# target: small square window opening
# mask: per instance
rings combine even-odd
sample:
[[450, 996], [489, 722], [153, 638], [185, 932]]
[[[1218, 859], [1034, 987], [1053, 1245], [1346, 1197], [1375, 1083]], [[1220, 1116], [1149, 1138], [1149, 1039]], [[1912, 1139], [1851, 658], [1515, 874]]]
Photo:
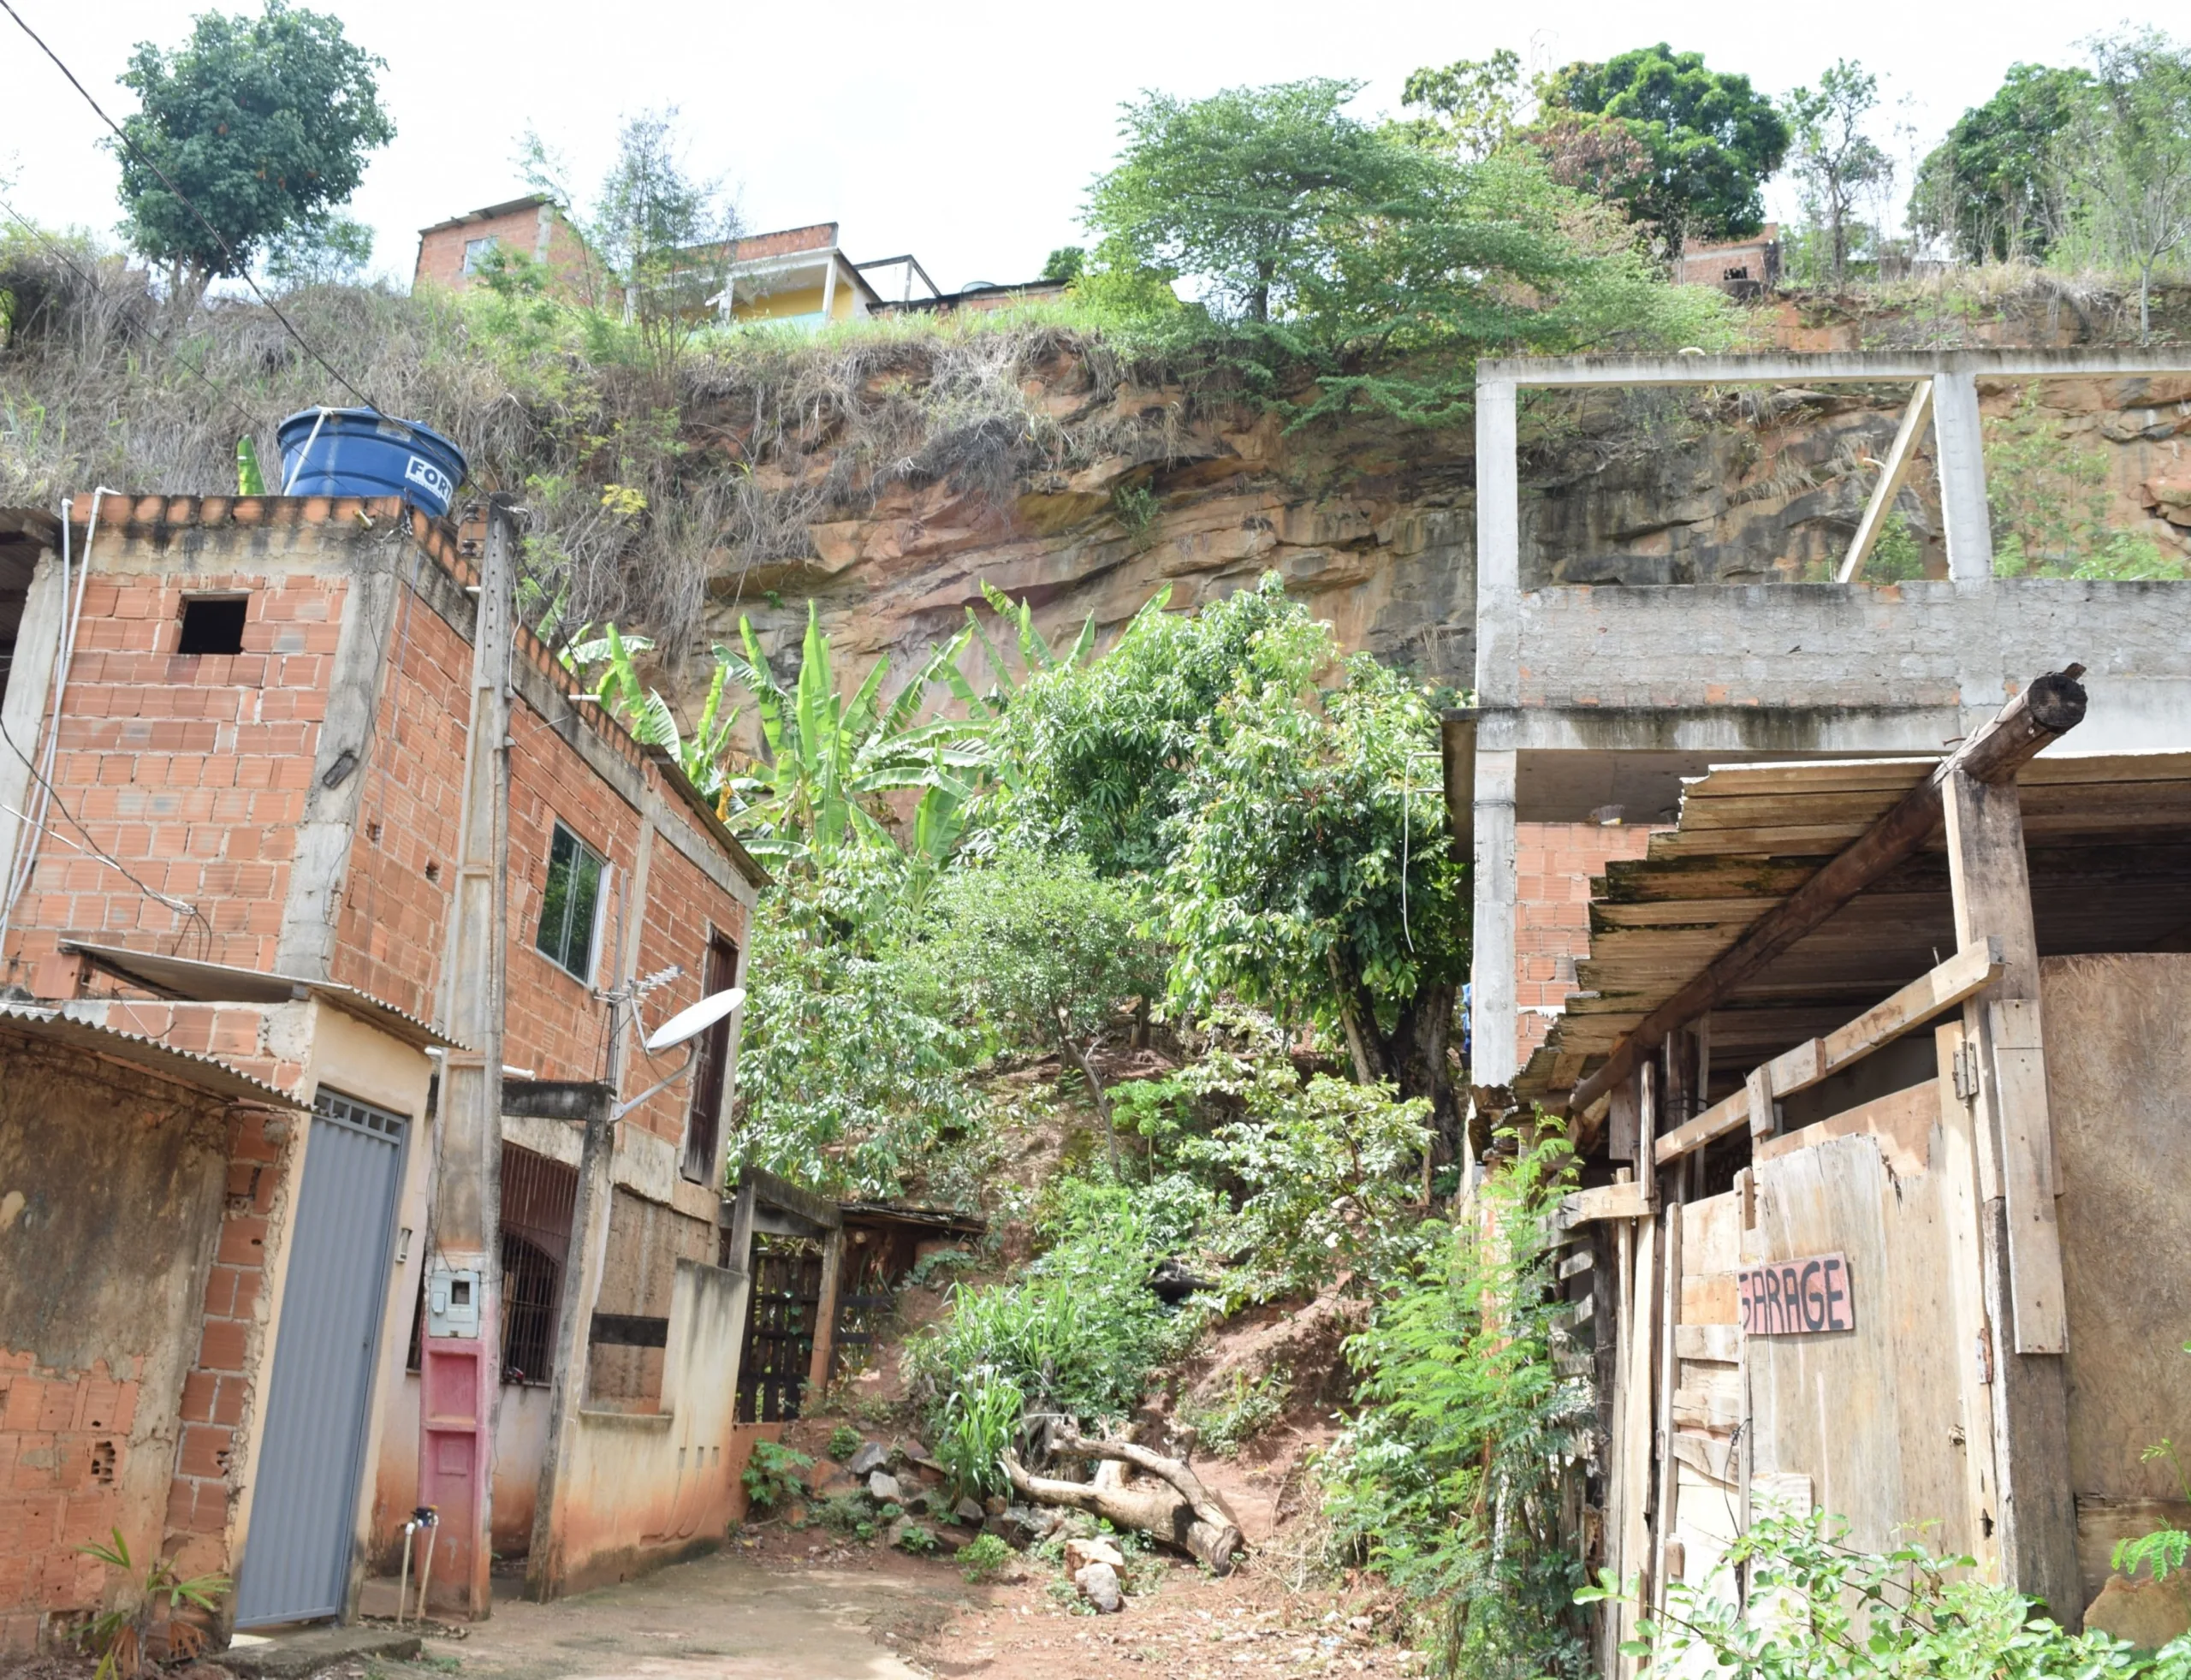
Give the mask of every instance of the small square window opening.
[[485, 261], [498, 248], [498, 240], [495, 235], [466, 240], [461, 271], [467, 276], [476, 273]]
[[184, 601], [177, 652], [182, 656], [240, 655], [248, 603], [245, 597], [193, 598]]
[[604, 859], [558, 822], [554, 829], [536, 948], [582, 982], [590, 984], [593, 965], [595, 928]]

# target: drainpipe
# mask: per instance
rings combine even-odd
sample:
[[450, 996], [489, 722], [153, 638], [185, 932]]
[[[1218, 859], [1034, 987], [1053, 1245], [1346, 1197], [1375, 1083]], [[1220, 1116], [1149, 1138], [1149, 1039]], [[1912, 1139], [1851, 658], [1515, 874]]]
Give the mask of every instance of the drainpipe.
[[444, 1608], [476, 1620], [491, 1613], [491, 1487], [495, 1410], [500, 1390], [499, 1212], [509, 779], [509, 699], [515, 531], [508, 497], [490, 498], [478, 609], [454, 905], [437, 1005], [437, 1025], [460, 1045], [445, 1056], [437, 1131], [436, 1188], [427, 1258], [427, 1321], [421, 1340], [419, 1503], [438, 1507], [436, 1583]]

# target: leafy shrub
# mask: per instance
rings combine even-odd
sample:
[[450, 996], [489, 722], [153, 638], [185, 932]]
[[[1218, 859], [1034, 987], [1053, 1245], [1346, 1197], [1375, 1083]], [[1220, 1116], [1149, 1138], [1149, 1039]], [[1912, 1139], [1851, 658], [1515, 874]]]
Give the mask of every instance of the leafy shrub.
[[[2034, 1612], [2035, 1601], [2001, 1587], [1951, 1576], [1974, 1565], [1968, 1557], [1938, 1557], [1915, 1543], [1882, 1555], [1846, 1546], [1846, 1520], [1821, 1513], [1759, 1521], [1728, 1548], [1730, 1565], [1749, 1564], [1752, 1591], [1747, 1610], [1707, 1587], [1671, 1582], [1664, 1618], [1638, 1621], [1638, 1638], [1622, 1648], [1659, 1666], [1694, 1671], [1701, 1658], [1719, 1673], [1760, 1680], [1822, 1677], [1896, 1680], [1916, 1676], [1999, 1677], [2010, 1680], [2075, 1676], [2081, 1680], [2185, 1680], [2191, 1676], [2191, 1635], [2181, 1637], [2149, 1656], [2095, 1630], [2074, 1636]], [[1583, 1603], [1621, 1597], [1608, 1574], [1600, 1586], [1576, 1595]]]
[[1251, 1380], [1246, 1370], [1235, 1371], [1230, 1394], [1212, 1408], [1182, 1407], [1181, 1419], [1197, 1430], [1199, 1445], [1222, 1456], [1232, 1456], [1280, 1419], [1291, 1386], [1291, 1373], [1279, 1368]]
[[816, 1515], [819, 1521], [832, 1531], [864, 1540], [873, 1539], [876, 1530], [870, 1504], [865, 1496], [858, 1493], [830, 1495], [817, 1509]]
[[1012, 1446], [1025, 1404], [1019, 1386], [989, 1367], [971, 1373], [968, 1380], [946, 1394], [935, 1416], [933, 1451], [947, 1475], [946, 1505], [954, 1505], [960, 1498], [1004, 1493], [1010, 1486], [1000, 1464], [1000, 1456]]
[[925, 1392], [932, 1418], [977, 1379], [1009, 1382], [1030, 1410], [1062, 1414], [1086, 1422], [1125, 1413], [1140, 1398], [1149, 1371], [1184, 1345], [1195, 1327], [1191, 1315], [1170, 1315], [1146, 1285], [1153, 1256], [1150, 1227], [1131, 1190], [1113, 1186], [1076, 1190], [1066, 1217], [1048, 1227], [1057, 1239], [1018, 1281], [977, 1288], [961, 1285], [954, 1290], [951, 1315], [912, 1340], [905, 1355], [917, 1392]]
[[931, 1530], [918, 1523], [908, 1521], [900, 1529], [895, 1542], [900, 1548], [915, 1555], [923, 1556], [931, 1555], [938, 1550], [940, 1543]]
[[1481, 1187], [1475, 1206], [1442, 1252], [1422, 1262], [1347, 1347], [1365, 1406], [1321, 1469], [1336, 1541], [1392, 1582], [1446, 1671], [1497, 1680], [1582, 1675], [1588, 1660], [1571, 1595], [1584, 1582], [1574, 1539], [1560, 1527], [1562, 1479], [1576, 1467], [1595, 1410], [1587, 1384], [1557, 1374], [1552, 1352], [1554, 1314], [1546, 1217], [1571, 1180], [1570, 1147], [1555, 1126]]
[[961, 1249], [947, 1248], [935, 1250], [920, 1257], [908, 1273], [907, 1284], [916, 1287], [934, 1287], [951, 1273], [972, 1268], [979, 1263], [976, 1255]]
[[1429, 1143], [1427, 1100], [1396, 1101], [1389, 1087], [1361, 1085], [1319, 1074], [1303, 1083], [1288, 1060], [1274, 1057], [1250, 1061], [1220, 1052], [1187, 1071], [1187, 1083], [1238, 1099], [1245, 1117], [1177, 1145], [1178, 1158], [1239, 1188], [1243, 1197], [1236, 1212], [1216, 1221], [1213, 1246], [1244, 1257], [1226, 1276], [1224, 1291], [1228, 1311], [1247, 1303], [1314, 1293], [1344, 1272], [1358, 1290], [1401, 1273], [1428, 1240], [1416, 1209], [1413, 1167]]
[[863, 1443], [863, 1439], [858, 1432], [846, 1424], [840, 1424], [832, 1432], [827, 1445], [828, 1457], [840, 1463], [848, 1462], [858, 1451]]
[[812, 1467], [813, 1460], [810, 1456], [773, 1442], [757, 1440], [741, 1479], [751, 1504], [769, 1513], [807, 1491], [802, 1472]]
[[1013, 1562], [1015, 1555], [1008, 1545], [997, 1535], [984, 1533], [959, 1550], [957, 1561], [964, 1576], [970, 1583], [977, 1584], [995, 1579]]

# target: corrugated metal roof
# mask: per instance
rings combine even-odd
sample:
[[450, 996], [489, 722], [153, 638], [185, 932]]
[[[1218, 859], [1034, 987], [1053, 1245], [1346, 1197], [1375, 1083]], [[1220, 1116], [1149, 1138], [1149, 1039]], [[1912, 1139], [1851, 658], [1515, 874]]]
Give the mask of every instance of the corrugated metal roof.
[[175, 1049], [144, 1036], [73, 1018], [55, 1009], [15, 1003], [0, 1003], [0, 1033], [18, 1033], [23, 1036], [86, 1050], [107, 1059], [126, 1063], [160, 1077], [233, 1100], [266, 1102], [296, 1109], [304, 1106], [295, 1096], [210, 1056]]
[[[1576, 964], [1577, 990], [1515, 1083], [1525, 1101], [1568, 1089], [1612, 1050], [1622, 1036], [1879, 819], [1938, 763], [1932, 757], [1720, 766], [1685, 785], [1677, 826], [1654, 835], [1643, 859], [1613, 862], [1591, 887], [1589, 956]], [[2046, 754], [2024, 765], [2018, 780], [2042, 952], [2141, 948], [2191, 919], [2191, 751], [2097, 755]], [[1942, 840], [1939, 837], [1743, 985], [1712, 1016], [1713, 1054], [1748, 1066], [1841, 1023], [1956, 948]]]
[[60, 949], [86, 956], [102, 970], [136, 987], [168, 998], [211, 1003], [279, 1004], [308, 997], [353, 1015], [402, 1041], [420, 1048], [469, 1048], [415, 1016], [349, 986], [79, 941], [62, 941]]

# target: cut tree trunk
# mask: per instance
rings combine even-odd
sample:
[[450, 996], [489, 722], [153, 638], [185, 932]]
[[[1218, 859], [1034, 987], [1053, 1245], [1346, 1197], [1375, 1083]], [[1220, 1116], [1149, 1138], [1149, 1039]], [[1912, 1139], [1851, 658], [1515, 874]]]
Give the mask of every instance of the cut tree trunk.
[[1054, 1430], [1050, 1444], [1054, 1451], [1129, 1465], [1160, 1480], [1163, 1485], [1133, 1484], [1100, 1471], [1096, 1481], [1085, 1484], [1031, 1475], [1012, 1453], [1003, 1454], [1001, 1463], [1013, 1488], [1024, 1498], [1041, 1504], [1088, 1511], [1119, 1527], [1135, 1529], [1204, 1564], [1216, 1575], [1226, 1575], [1244, 1543], [1236, 1519], [1220, 1498], [1207, 1487], [1183, 1460], [1170, 1458], [1130, 1442], [1089, 1440], [1066, 1429]]

